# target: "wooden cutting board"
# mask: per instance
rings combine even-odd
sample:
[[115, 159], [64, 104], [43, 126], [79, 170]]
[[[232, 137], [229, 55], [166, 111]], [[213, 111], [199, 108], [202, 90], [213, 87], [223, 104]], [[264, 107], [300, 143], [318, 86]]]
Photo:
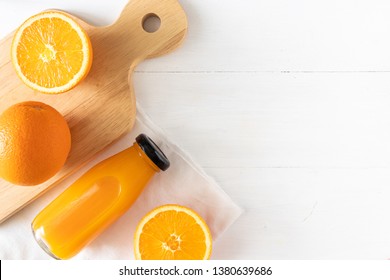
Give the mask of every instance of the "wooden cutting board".
[[[0, 41], [0, 113], [10, 106], [16, 103], [29, 100], [40, 101], [52, 106], [64, 115], [70, 127], [72, 136], [72, 146], [70, 154], [65, 165], [59, 173], [48, 181], [40, 185], [31, 187], [15, 186], [0, 179], [0, 223], [6, 219], [62, 180], [90, 160], [100, 151], [132, 128], [135, 121], [136, 109], [134, 92], [131, 79], [132, 73], [138, 63], [147, 58], [155, 57], [170, 52], [179, 46], [184, 39], [187, 29], [186, 15], [177, 0], [130, 0], [115, 23], [106, 27], [95, 27], [75, 18], [89, 34], [92, 44], [94, 55], [93, 64], [88, 76], [80, 85], [68, 92], [58, 95], [48, 95], [33, 91], [23, 84], [17, 76], [10, 60], [10, 51], [13, 33], [9, 35]], [[157, 31], [150, 33], [143, 29], [143, 21], [150, 16], [158, 16], [162, 23]]]

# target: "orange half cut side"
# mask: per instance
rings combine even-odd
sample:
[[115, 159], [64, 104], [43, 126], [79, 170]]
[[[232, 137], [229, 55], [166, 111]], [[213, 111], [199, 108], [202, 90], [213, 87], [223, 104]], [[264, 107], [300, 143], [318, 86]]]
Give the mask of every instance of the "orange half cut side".
[[186, 207], [178, 205], [165, 205], [157, 208], [148, 213], [140, 222], [136, 230], [134, 241], [135, 258], [141, 260], [205, 260], [210, 258], [212, 247], [212, 239], [209, 228], [204, 220], [194, 211]]
[[29, 18], [19, 27], [14, 36], [11, 49], [12, 62], [17, 73], [21, 80], [28, 86], [33, 89], [44, 93], [53, 94], [65, 92], [71, 89], [81, 82], [87, 76], [92, 64], [92, 48], [90, 40], [87, 34], [77, 22], [71, 17], [65, 13], [57, 11], [49, 11], [40, 13]]

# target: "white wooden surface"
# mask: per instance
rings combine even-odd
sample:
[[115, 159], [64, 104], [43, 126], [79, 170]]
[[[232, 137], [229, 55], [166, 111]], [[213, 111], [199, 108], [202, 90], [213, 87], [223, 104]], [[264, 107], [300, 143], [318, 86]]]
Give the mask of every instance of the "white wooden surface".
[[[389, 0], [271, 0], [211, 0], [205, 1], [179, 0], [189, 16], [189, 33], [183, 47], [168, 56], [146, 62], [139, 66], [135, 75], [135, 88], [138, 100], [158, 125], [216, 179], [224, 189], [246, 212], [215, 244], [213, 257], [220, 259], [386, 259], [390, 257], [390, 9]], [[94, 24], [103, 25], [113, 22], [126, 1], [88, 0], [80, 1], [74, 0], [10, 1], [0, 0], [0, 38], [16, 28], [28, 16], [43, 9], [58, 8], [74, 13]]]

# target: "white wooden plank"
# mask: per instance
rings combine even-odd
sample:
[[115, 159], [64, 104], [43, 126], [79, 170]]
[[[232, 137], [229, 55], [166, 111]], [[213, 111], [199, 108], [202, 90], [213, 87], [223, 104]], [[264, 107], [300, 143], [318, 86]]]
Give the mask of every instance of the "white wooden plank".
[[144, 74], [137, 73], [134, 78], [136, 94], [139, 101], [158, 125], [162, 126], [171, 137], [191, 153], [205, 167], [315, 167], [334, 168], [355, 167], [390, 167], [390, 78], [389, 73], [362, 73], [282, 74], [278, 73], [236, 74]]
[[390, 42], [388, 34], [390, 2], [386, 0], [330, 0], [326, 1], [316, 0], [296, 0], [292, 1], [278, 0], [233, 0], [227, 1], [217, 0], [203, 1], [181, 0], [188, 15], [189, 23], [189, 33], [183, 47], [170, 56], [160, 58], [158, 62], [147, 62], [138, 69], [146, 71], [302, 71], [390, 71]]
[[390, 243], [388, 242], [390, 231], [387, 214], [390, 210], [388, 199], [390, 180], [390, 168], [368, 169], [291, 169], [231, 168], [225, 169], [211, 168], [206, 171], [215, 176], [221, 185], [245, 210], [242, 216], [215, 244], [213, 258], [218, 259], [377, 259], [388, 259], [390, 255]]
[[[97, 26], [102, 26], [111, 24], [118, 17], [120, 12], [128, 0], [117, 0], [113, 1], [97, 0], [96, 1], [90, 0], [85, 0], [81, 1], [75, 0], [43, 0], [39, 1], [19, 0], [15, 1], [7, 0], [0, 0], [0, 39], [15, 29], [25, 20], [29, 17], [44, 10], [51, 9], [57, 9], [69, 12]], [[13, 19], [11, 20], [4, 20], [6, 19]]]
[[[326, 1], [316, 0], [297, 0], [293, 1], [277, 0], [270, 1], [266, 0], [212, 0], [206, 1], [180, 0], [188, 15], [189, 25], [188, 37], [183, 46], [173, 54], [140, 65], [138, 71], [188, 71], [315, 71], [390, 71], [390, 40], [388, 34], [390, 23], [390, 2], [386, 0], [330, 0]], [[17, 27], [18, 23], [33, 13], [50, 8], [57, 8], [70, 11], [95, 24], [104, 25], [113, 22], [126, 2], [126, 0], [114, 1], [67, 1], [61, 0], [25, 1], [0, 1], [0, 19], [12, 16], [16, 20], [0, 22], [0, 38]]]

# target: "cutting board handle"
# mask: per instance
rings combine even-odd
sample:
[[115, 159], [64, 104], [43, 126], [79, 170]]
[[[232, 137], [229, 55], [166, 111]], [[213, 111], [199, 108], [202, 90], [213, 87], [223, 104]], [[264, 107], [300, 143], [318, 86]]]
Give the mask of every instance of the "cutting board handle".
[[[146, 58], [156, 57], [167, 53], [175, 49], [182, 43], [187, 31], [187, 21], [186, 14], [177, 0], [130, 0], [123, 10], [118, 20], [112, 25], [108, 27], [108, 33], [116, 35], [115, 44], [110, 51], [114, 57], [120, 55], [121, 59], [127, 59], [131, 61], [133, 67]], [[161, 22], [159, 29], [152, 33], [147, 32], [143, 27], [144, 20], [151, 15], [157, 16]]]

